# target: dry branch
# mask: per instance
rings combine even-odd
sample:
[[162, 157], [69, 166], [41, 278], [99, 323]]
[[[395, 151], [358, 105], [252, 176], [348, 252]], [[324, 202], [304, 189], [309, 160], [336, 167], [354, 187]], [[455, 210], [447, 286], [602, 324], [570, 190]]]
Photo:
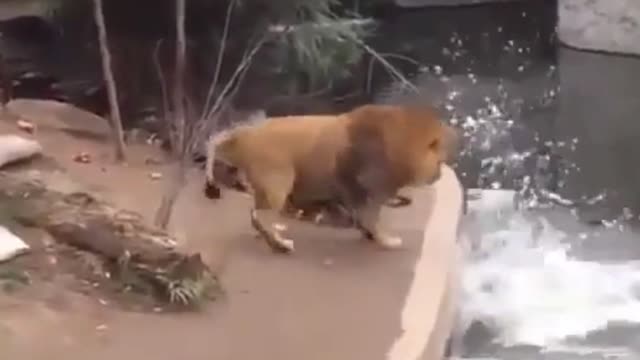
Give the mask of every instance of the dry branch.
[[105, 81], [110, 108], [110, 122], [115, 149], [115, 156], [117, 161], [124, 161], [126, 158], [124, 138], [124, 134], [122, 124], [115, 81], [111, 65], [111, 55], [109, 50], [106, 26], [102, 6], [102, 0], [93, 0], [94, 10], [94, 18], [98, 31], [98, 37], [101, 55], [103, 75]]
[[0, 172], [0, 203], [5, 205], [14, 219], [26, 226], [42, 228], [50, 233], [57, 241], [98, 255], [108, 263], [116, 265], [120, 273], [135, 277], [135, 281], [144, 283], [145, 288], [152, 290], [161, 300], [191, 304], [212, 295], [211, 290], [216, 289], [216, 280], [202, 260], [199, 254], [191, 255], [180, 253], [175, 247], [175, 240], [166, 233], [146, 225], [140, 215], [126, 210], [120, 210], [88, 193], [75, 190], [75, 187], [62, 187], [54, 185], [60, 181], [47, 181], [45, 176], [31, 176], [32, 172]]
[[186, 50], [185, 16], [186, 10], [186, 0], [176, 0], [176, 42], [175, 65], [173, 100], [173, 120], [176, 125], [175, 131], [170, 131], [171, 143], [172, 150], [178, 159], [177, 168], [170, 180], [168, 191], [164, 194], [155, 216], [154, 224], [162, 229], [166, 229], [169, 223], [173, 207], [185, 182], [184, 165], [188, 154], [186, 150], [186, 146], [190, 133], [188, 135], [187, 122], [185, 108], [185, 84], [184, 80], [185, 74]]

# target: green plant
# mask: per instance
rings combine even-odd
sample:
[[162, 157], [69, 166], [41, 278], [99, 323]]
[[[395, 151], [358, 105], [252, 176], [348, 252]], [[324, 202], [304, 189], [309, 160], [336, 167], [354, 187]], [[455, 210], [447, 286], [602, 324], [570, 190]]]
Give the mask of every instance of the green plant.
[[354, 15], [348, 18], [338, 16], [333, 10], [340, 3], [335, 0], [293, 0], [295, 10], [291, 16], [284, 15], [279, 23], [270, 26], [269, 31], [282, 34], [274, 39], [281, 56], [284, 60], [279, 71], [284, 74], [293, 72], [301, 73], [307, 76], [312, 84], [326, 84], [349, 76], [351, 67], [359, 62], [365, 50], [354, 39], [360, 41], [370, 34], [373, 21]]
[[10, 268], [2, 268], [0, 271], [0, 286], [4, 292], [10, 293], [20, 288], [21, 287], [29, 285], [31, 283], [31, 279], [26, 271]]

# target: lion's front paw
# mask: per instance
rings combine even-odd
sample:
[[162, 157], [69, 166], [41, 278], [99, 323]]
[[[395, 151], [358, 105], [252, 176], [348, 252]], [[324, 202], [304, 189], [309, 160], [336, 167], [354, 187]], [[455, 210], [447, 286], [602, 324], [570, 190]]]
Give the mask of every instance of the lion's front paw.
[[279, 232], [275, 232], [272, 237], [270, 242], [273, 249], [279, 252], [286, 253], [290, 253], [294, 251], [294, 240], [283, 237]]
[[378, 236], [376, 239], [376, 243], [377, 243], [382, 247], [386, 249], [395, 249], [399, 248], [403, 245], [403, 241], [402, 238], [395, 236], [391, 236], [381, 235], [383, 236]]
[[291, 239], [289, 239], [283, 238], [279, 241], [283, 248], [286, 249], [286, 252], [293, 252], [295, 248], [294, 247], [294, 241]]

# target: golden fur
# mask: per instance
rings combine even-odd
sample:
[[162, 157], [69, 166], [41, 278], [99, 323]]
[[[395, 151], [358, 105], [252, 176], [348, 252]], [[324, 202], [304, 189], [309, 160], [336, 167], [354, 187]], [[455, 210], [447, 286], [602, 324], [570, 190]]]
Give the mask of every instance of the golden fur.
[[[297, 202], [290, 194], [283, 213], [290, 217], [305, 221], [311, 221], [318, 224], [324, 224], [337, 226], [341, 227], [354, 225], [351, 216], [341, 204], [338, 199], [326, 199], [322, 201], [308, 203], [304, 203]], [[222, 191], [221, 187], [217, 186], [219, 184], [227, 188], [246, 193], [250, 190], [248, 184], [245, 183], [242, 175], [236, 167], [216, 161], [212, 171], [216, 184], [206, 184], [205, 189], [205, 196], [211, 199], [219, 199], [222, 195]], [[397, 208], [408, 206], [412, 203], [412, 199], [407, 196], [400, 194], [396, 194], [385, 203], [385, 206]]]
[[382, 206], [397, 194], [398, 189], [408, 186], [417, 186], [434, 183], [440, 176], [441, 164], [450, 158], [452, 150], [456, 143], [455, 132], [442, 123], [431, 108], [384, 105], [366, 105], [340, 115], [276, 117], [227, 130], [213, 136], [208, 143], [206, 168], [207, 184], [215, 186], [214, 163], [220, 161], [238, 169], [253, 195], [254, 207], [251, 213], [252, 223], [274, 250], [288, 252], [293, 250], [293, 241], [282, 237], [281, 216], [288, 202], [301, 206], [326, 201], [336, 201], [352, 215], [358, 228], [369, 238], [388, 248], [400, 246], [402, 239], [388, 235], [379, 215]]

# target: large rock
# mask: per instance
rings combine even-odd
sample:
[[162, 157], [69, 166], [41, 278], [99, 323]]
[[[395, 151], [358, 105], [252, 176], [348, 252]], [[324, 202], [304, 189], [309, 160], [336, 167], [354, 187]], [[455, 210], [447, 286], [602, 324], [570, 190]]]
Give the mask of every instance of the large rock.
[[582, 49], [635, 54], [640, 54], [640, 1], [634, 0], [559, 0], [558, 39], [568, 45]]

